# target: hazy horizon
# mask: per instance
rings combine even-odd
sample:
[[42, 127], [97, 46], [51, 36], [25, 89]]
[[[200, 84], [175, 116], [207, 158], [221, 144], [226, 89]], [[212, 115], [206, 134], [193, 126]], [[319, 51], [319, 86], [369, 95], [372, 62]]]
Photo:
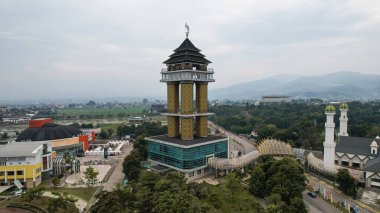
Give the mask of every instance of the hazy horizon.
[[299, 0], [277, 1], [188, 1], [184, 2], [172, 1], [68, 1], [16, 1], [0, 1], [0, 84], [0, 100], [68, 99], [73, 98], [156, 97], [166, 96], [165, 84], [159, 82], [162, 63], [185, 38], [185, 21], [190, 25], [190, 39], [212, 63], [210, 67], [215, 69], [215, 83], [210, 84], [210, 89], [221, 88], [241, 82], [248, 82], [278, 75], [321, 75], [345, 70], [369, 74], [378, 74], [380, 48], [380, 1], [303, 1]]

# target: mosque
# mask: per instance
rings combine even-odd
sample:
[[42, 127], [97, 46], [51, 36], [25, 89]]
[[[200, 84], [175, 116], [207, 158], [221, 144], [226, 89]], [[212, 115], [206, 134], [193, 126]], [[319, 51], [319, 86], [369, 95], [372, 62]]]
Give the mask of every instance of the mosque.
[[347, 104], [344, 103], [339, 106], [340, 113], [340, 117], [339, 119], [340, 123], [338, 136], [335, 143], [335, 129], [334, 116], [336, 112], [335, 106], [331, 105], [326, 106], [325, 110], [326, 118], [325, 129], [324, 154], [323, 161], [318, 159], [311, 153], [307, 156], [309, 164], [311, 167], [325, 173], [336, 174], [338, 169], [346, 168], [357, 181], [365, 184], [366, 188], [376, 187], [380, 188], [380, 158], [379, 149], [380, 137], [373, 138], [355, 137], [350, 137], [347, 131], [348, 121], [347, 113], [349, 109]]

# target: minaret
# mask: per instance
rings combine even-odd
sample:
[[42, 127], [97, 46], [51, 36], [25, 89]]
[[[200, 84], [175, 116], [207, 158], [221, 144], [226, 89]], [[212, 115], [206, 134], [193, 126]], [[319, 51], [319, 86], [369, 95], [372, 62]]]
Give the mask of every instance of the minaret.
[[348, 136], [347, 130], [348, 116], [347, 118], [348, 105], [344, 103], [342, 103], [339, 108], [340, 108], [341, 115], [339, 121], [340, 119], [340, 130], [338, 135], [341, 136]]
[[324, 167], [327, 168], [333, 168], [335, 164], [335, 147], [336, 145], [334, 141], [334, 130], [335, 126], [334, 119], [335, 111], [335, 107], [331, 105], [327, 105], [325, 109], [326, 118], [325, 129], [325, 140], [323, 144], [324, 146]]
[[[207, 116], [211, 114], [207, 112], [208, 101], [207, 103], [208, 83], [210, 82], [214, 82], [213, 76], [214, 70], [207, 67], [211, 62], [205, 58], [198, 48], [196, 48], [188, 38], [189, 30], [188, 26], [186, 25], [187, 30], [186, 34], [186, 38], [178, 48], [174, 50], [173, 54], [169, 56], [169, 59], [163, 62], [168, 67], [161, 70], [162, 77], [161, 82], [165, 82], [167, 85], [167, 112], [163, 115], [167, 115], [168, 137], [174, 138], [180, 136], [182, 140], [194, 140], [194, 129], [196, 137], [208, 137], [208, 123]], [[194, 88], [195, 90], [195, 105], [194, 102]]]

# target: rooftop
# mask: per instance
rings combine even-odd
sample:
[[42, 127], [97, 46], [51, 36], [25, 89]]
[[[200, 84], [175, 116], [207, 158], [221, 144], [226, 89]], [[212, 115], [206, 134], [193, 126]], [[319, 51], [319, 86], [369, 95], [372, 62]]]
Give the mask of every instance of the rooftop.
[[208, 142], [215, 141], [213, 140], [227, 139], [227, 137], [220, 135], [210, 135], [207, 137], [203, 137], [195, 138], [192, 140], [181, 140], [181, 137], [171, 138], [166, 135], [158, 135], [160, 136], [156, 136], [148, 137], [151, 139], [165, 142], [170, 143], [177, 145], [186, 146], [196, 145]]
[[380, 172], [380, 157], [379, 157], [368, 161], [367, 162], [364, 167], [363, 170], [365, 171]]
[[167, 60], [162, 63], [167, 64], [172, 64], [188, 62], [203, 64], [208, 64], [212, 62], [208, 60], [207, 60], [204, 55], [200, 53], [201, 50], [195, 47], [191, 41], [187, 38], [186, 38], [179, 47], [175, 49], [173, 54], [171, 54]]
[[[371, 154], [371, 149], [370, 145], [375, 140], [372, 138], [356, 137], [346, 136], [339, 136], [337, 145], [336, 146], [336, 152], [347, 153], [365, 155], [369, 156], [374, 154]], [[375, 139], [376, 143], [380, 143], [380, 139]], [[378, 148], [378, 153], [380, 153], [380, 151]]]
[[0, 156], [3, 157], [18, 157], [33, 156], [35, 155], [34, 151], [42, 145], [48, 143], [45, 141], [39, 141], [41, 142], [36, 142], [32, 143], [28, 142], [17, 142], [9, 143], [5, 145], [0, 146]]
[[78, 136], [81, 132], [81, 131], [79, 126], [75, 124], [69, 125], [59, 125], [51, 123], [47, 123], [42, 126], [43, 127], [37, 128], [28, 128], [19, 134], [16, 140], [17, 141], [37, 141], [54, 140], [58, 139], [71, 138], [75, 136]]

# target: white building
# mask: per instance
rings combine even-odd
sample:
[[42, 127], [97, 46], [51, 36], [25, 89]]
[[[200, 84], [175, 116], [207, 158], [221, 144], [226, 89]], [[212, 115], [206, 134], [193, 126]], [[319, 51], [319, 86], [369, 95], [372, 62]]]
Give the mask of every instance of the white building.
[[51, 147], [47, 142], [42, 141], [40, 142], [15, 142], [0, 146], [0, 185], [9, 185], [14, 184], [18, 185], [20, 184], [28, 188], [36, 186], [40, 184], [42, 179], [44, 175], [50, 173], [52, 166]]
[[24, 116], [26, 117], [8, 117], [2, 118], [2, 121], [6, 123], [26, 123], [30, 121], [31, 119], [32, 118], [28, 117]]
[[291, 96], [274, 95], [270, 95], [272, 96], [262, 96], [261, 103], [264, 104], [283, 103], [287, 103], [291, 102]]

